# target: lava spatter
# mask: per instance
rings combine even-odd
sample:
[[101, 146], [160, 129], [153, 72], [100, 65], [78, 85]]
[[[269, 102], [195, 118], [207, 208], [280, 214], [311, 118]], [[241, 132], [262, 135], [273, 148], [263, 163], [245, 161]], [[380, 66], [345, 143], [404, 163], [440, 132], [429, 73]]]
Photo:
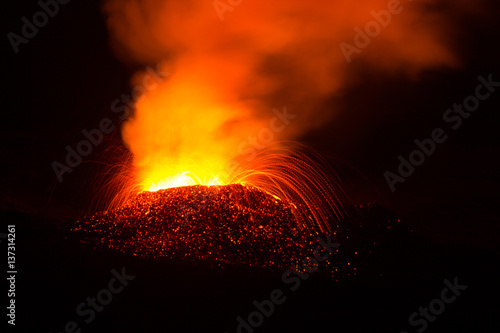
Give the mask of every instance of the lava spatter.
[[306, 258], [311, 257], [322, 239], [340, 243], [340, 247], [328, 256], [320, 270], [337, 279], [357, 276], [361, 269], [365, 271], [374, 253], [381, 253], [380, 244], [390, 238], [406, 241], [410, 230], [387, 210], [378, 205], [350, 206], [346, 219], [329, 221], [333, 230], [331, 234], [304, 233], [303, 229], [299, 229], [294, 209], [304, 209], [304, 207], [290, 203], [251, 185], [233, 184], [220, 186], [208, 186], [200, 185], [170, 188], [153, 192], [142, 192], [119, 208], [84, 217], [66, 227], [66, 235], [97, 249], [106, 249], [144, 258], [159, 259], [181, 263], [201, 263], [223, 267], [253, 267], [282, 273], [292, 267], [298, 271]]
[[296, 207], [253, 186], [240, 184], [233, 184], [222, 186], [204, 186], [200, 185], [171, 188], [154, 192], [142, 192], [119, 209], [98, 213], [75, 222], [70, 228], [72, 232], [77, 233], [82, 242], [98, 247], [105, 247], [136, 256], [151, 258], [167, 258], [193, 262], [200, 261], [208, 261], [220, 265], [242, 265], [265, 268], [280, 268], [303, 259], [304, 255], [317, 245], [316, 240], [299, 232], [293, 211]]

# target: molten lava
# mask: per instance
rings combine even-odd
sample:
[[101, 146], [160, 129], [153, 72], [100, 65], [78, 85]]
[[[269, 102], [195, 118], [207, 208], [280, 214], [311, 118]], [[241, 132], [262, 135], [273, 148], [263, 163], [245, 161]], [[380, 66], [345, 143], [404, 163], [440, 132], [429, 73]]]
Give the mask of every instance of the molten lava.
[[314, 257], [314, 250], [318, 245], [318, 240], [330, 238], [332, 242], [341, 244], [323, 265], [327, 265], [322, 270], [336, 279], [348, 278], [365, 269], [369, 259], [391, 232], [396, 232], [395, 238], [404, 241], [408, 235], [408, 229], [394, 216], [379, 206], [373, 205], [349, 208], [349, 219], [332, 222], [333, 234], [306, 234], [297, 227], [296, 214], [308, 209], [303, 206], [295, 206], [252, 186], [235, 184], [223, 186], [190, 186], [140, 193], [120, 208], [87, 216], [66, 226], [66, 236], [99, 250], [123, 253], [129, 255], [181, 264], [191, 263], [222, 267], [256, 268], [281, 273], [290, 268], [303, 270], [304, 260]]
[[191, 172], [185, 171], [186, 172], [179, 173], [174, 176], [168, 177], [158, 182], [153, 182], [146, 191], [156, 191], [169, 188], [176, 187], [186, 186], [201, 185], [223, 185], [218, 176], [214, 176], [210, 177], [208, 181], [200, 179], [200, 178]]
[[119, 209], [95, 214], [76, 222], [70, 229], [80, 235], [84, 242], [117, 250], [131, 255], [152, 258], [166, 258], [187, 261], [207, 261], [220, 265], [227, 264], [260, 267], [279, 268], [303, 258], [303, 253], [310, 250], [309, 242], [315, 242], [299, 232], [293, 213], [297, 208], [253, 186], [235, 184], [224, 186], [194, 186], [178, 187], [152, 192], [142, 192]]

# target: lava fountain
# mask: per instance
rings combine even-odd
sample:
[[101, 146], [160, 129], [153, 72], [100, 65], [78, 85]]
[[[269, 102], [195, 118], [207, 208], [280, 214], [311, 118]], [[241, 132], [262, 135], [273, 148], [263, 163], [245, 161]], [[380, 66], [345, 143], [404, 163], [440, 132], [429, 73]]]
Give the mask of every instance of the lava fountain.
[[[348, 201], [336, 174], [320, 156], [289, 142], [331, 120], [336, 113], [333, 107], [325, 107], [325, 103], [356, 79], [348, 75], [346, 58], [338, 46], [359, 41], [352, 31], [374, 20], [373, 11], [377, 17], [388, 16], [386, 0], [340, 1], [275, 1], [253, 0], [225, 12], [225, 20], [220, 22], [220, 11], [214, 10], [212, 1], [134, 0], [106, 0], [103, 6], [113, 48], [119, 59], [134, 68], [153, 65], [170, 76], [148, 89], [134, 89], [135, 111], [122, 125], [122, 138], [130, 154], [123, 172], [118, 173], [110, 191], [117, 192], [108, 211], [85, 217], [70, 227], [73, 231], [95, 236], [83, 239], [139, 256], [209, 259], [218, 263], [239, 263], [268, 266], [290, 259], [313, 238], [323, 234], [337, 238], [345, 234], [347, 226], [341, 224]], [[449, 21], [432, 6], [436, 0], [406, 4], [379, 35], [355, 54], [367, 67], [417, 78], [420, 71], [433, 67], [458, 66], [458, 61], [446, 43]], [[270, 124], [269, 119], [276, 104], [284, 105], [297, 114], [296, 122], [280, 124], [263, 140], [259, 133]], [[143, 82], [147, 72], [135, 72], [131, 83]], [[470, 2], [460, 2], [461, 7]]]
[[[279, 269], [296, 262], [317, 245], [317, 236], [328, 237], [339, 240], [343, 232], [339, 224], [345, 213], [343, 205], [348, 201], [332, 171], [328, 172], [320, 156], [300, 145], [280, 143], [262, 150], [253, 160], [242, 166], [241, 170], [230, 179], [229, 183], [212, 185], [192, 184], [180, 186], [170, 186], [164, 189], [150, 189], [134, 193], [127, 189], [126, 199], [122, 196], [112, 209], [88, 216], [72, 224], [70, 230], [84, 242], [94, 246], [108, 248], [132, 255], [150, 258], [164, 258], [189, 262], [209, 262], [218, 265], [243, 265], [262, 268]], [[192, 175], [186, 173], [181, 176], [186, 177], [191, 179]]]

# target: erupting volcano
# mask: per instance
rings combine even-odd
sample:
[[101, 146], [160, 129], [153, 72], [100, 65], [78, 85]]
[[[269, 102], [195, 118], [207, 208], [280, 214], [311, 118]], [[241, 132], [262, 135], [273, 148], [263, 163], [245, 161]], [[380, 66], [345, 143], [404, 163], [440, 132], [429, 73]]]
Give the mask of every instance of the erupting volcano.
[[[148, 66], [148, 70], [133, 74], [133, 101], [113, 110], [123, 110], [122, 139], [129, 153], [129, 165], [103, 190], [110, 202], [107, 211], [86, 217], [71, 226], [71, 230], [81, 234], [84, 241], [135, 255], [155, 258], [162, 257], [266, 267], [281, 267], [294, 260], [321, 235], [348, 240], [346, 207], [352, 205], [344, 193], [338, 175], [319, 154], [310, 154], [309, 149], [289, 143], [329, 121], [338, 113], [335, 108], [325, 107], [325, 103], [353, 80], [345, 74], [346, 57], [338, 48], [352, 38], [352, 33], [375, 17], [389, 19], [397, 14], [401, 19], [384, 26], [384, 31], [370, 47], [363, 47], [363, 60], [368, 64], [414, 77], [422, 70], [435, 66], [457, 66], [457, 61], [448, 47], [441, 42], [442, 24], [436, 19], [419, 26], [412, 24], [426, 12], [424, 4], [409, 4], [388, 13], [385, 0], [367, 0], [361, 3], [321, 1], [314, 2], [294, 1], [271, 2], [258, 0], [247, 2], [236, 11], [224, 12], [228, 20], [220, 21], [220, 8], [215, 11], [210, 1], [160, 1], [108, 0], [103, 3], [113, 48], [120, 59], [131, 66]], [[171, 74], [158, 81], [148, 80], [151, 66]], [[290, 117], [277, 115], [275, 104], [282, 105], [284, 114], [293, 113]]]
[[144, 191], [128, 196], [126, 200], [115, 208], [86, 217], [72, 224], [69, 229], [83, 241], [97, 247], [105, 247], [136, 256], [151, 258], [163, 258], [193, 262], [207, 261], [221, 266], [226, 264], [278, 269], [299, 261], [316, 246], [318, 235], [336, 238], [342, 232], [338, 224], [340, 217], [345, 214], [343, 206], [345, 198], [335, 179], [327, 174], [323, 166], [318, 162], [319, 156], [303, 153], [296, 147], [280, 147], [277, 153], [267, 150], [255, 158], [256, 165], [248, 164], [235, 179], [235, 183], [226, 185], [195, 185], [175, 187], [153, 191]]

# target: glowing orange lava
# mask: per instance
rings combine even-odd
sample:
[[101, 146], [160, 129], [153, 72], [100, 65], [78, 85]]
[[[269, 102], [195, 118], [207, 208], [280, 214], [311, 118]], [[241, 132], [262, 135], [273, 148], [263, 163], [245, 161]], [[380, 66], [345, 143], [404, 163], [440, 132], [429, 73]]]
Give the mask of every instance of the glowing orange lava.
[[201, 185], [209, 185], [207, 186], [216, 185], [223, 185], [223, 184], [218, 176], [213, 176], [208, 179], [208, 181], [205, 179], [201, 179], [197, 176], [191, 172], [186, 171], [177, 174], [174, 176], [169, 177], [158, 182], [152, 182], [147, 191], [156, 191], [169, 188], [186, 186]]

